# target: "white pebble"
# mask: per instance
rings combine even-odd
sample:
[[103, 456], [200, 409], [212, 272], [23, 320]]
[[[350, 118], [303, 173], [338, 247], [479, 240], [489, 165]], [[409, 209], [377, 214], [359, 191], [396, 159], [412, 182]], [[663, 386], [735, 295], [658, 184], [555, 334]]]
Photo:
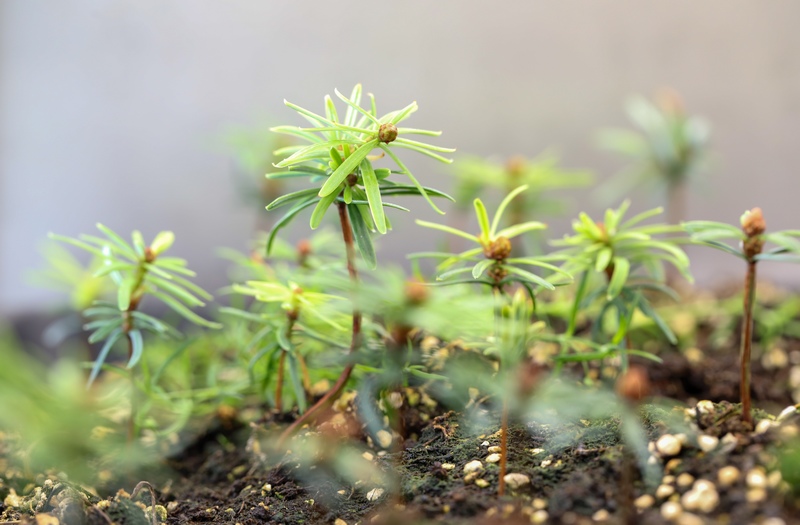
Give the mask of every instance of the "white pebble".
[[537, 510], [530, 516], [530, 521], [535, 524], [539, 524], [546, 523], [549, 518], [549, 513], [545, 510]]
[[467, 474], [483, 470], [483, 465], [481, 461], [477, 460], [474, 460], [467, 463], [463, 468], [463, 473]]
[[770, 430], [773, 425], [772, 421], [765, 419], [763, 419], [756, 424], [755, 431], [756, 434], [763, 434]]
[[702, 400], [697, 403], [696, 407], [698, 414], [706, 414], [714, 412], [714, 403], [709, 400]]
[[705, 525], [705, 521], [699, 516], [695, 514], [689, 513], [682, 513], [678, 520], [676, 521], [677, 525]]
[[665, 499], [671, 496], [675, 491], [674, 487], [666, 484], [661, 484], [656, 490], [655, 494], [657, 498], [661, 499]]
[[504, 480], [506, 484], [510, 489], [514, 490], [529, 484], [531, 483], [529, 476], [519, 473], [509, 473], [504, 476]]
[[672, 501], [668, 501], [663, 504], [660, 509], [660, 512], [663, 518], [667, 520], [674, 520], [681, 516], [683, 509], [679, 503]]
[[691, 474], [687, 473], [683, 473], [678, 476], [676, 480], [676, 484], [680, 487], [690, 487], [693, 483], [695, 478]]
[[746, 496], [747, 501], [751, 503], [758, 503], [762, 502], [766, 499], [767, 495], [766, 490], [762, 488], [752, 488], [747, 491]]
[[705, 452], [709, 452], [713, 450], [717, 447], [719, 443], [719, 439], [717, 437], [708, 435], [702, 435], [697, 438], [698, 446], [701, 450]]
[[765, 488], [767, 485], [767, 478], [765, 473], [762, 469], [757, 467], [749, 471], [746, 476], [746, 482], [749, 488]]
[[680, 441], [676, 437], [669, 434], [664, 434], [656, 441], [656, 449], [662, 457], [667, 456], [674, 456], [680, 453], [681, 447]]
[[441, 468], [445, 470], [453, 470], [455, 467], [455, 465], [451, 463], [445, 463], [441, 465]]
[[607, 521], [610, 517], [610, 513], [605, 509], [601, 509], [597, 511], [592, 515], [592, 520], [595, 522], [603, 522]]
[[380, 488], [374, 488], [368, 492], [366, 498], [367, 496], [368, 501], [374, 501], [380, 498], [384, 493], [384, 489]]
[[654, 503], [654, 497], [648, 494], [646, 494], [639, 497], [634, 500], [634, 506], [638, 509], [642, 510], [651, 507]]
[[379, 430], [376, 434], [377, 442], [380, 447], [386, 449], [390, 447], [393, 441], [391, 433], [385, 430]]
[[717, 479], [720, 485], [726, 487], [730, 486], [737, 482], [740, 476], [740, 471], [734, 466], [725, 466], [718, 471]]
[[488, 463], [496, 463], [500, 461], [502, 456], [498, 453], [493, 453], [486, 457], [485, 460]]
[[778, 416], [776, 420], [779, 422], [783, 422], [785, 420], [798, 413], [797, 406], [791, 405], [782, 410], [782, 411]]

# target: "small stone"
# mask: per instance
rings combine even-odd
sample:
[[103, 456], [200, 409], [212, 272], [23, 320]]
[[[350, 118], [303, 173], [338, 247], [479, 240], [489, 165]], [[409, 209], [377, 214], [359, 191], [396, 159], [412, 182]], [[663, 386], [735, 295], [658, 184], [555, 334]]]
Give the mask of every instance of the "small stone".
[[488, 463], [496, 463], [500, 461], [502, 456], [498, 453], [493, 453], [486, 457], [485, 460]]
[[491, 446], [486, 450], [490, 453], [500, 453], [502, 450], [503, 449], [499, 446]]
[[532, 455], [537, 455], [543, 453], [545, 449], [541, 448], [534, 448], [529, 450]]
[[552, 460], [550, 459], [546, 459], [541, 462], [540, 466], [543, 468], [549, 467], [552, 463]]
[[509, 473], [504, 476], [504, 480], [506, 484], [510, 489], [515, 490], [527, 485], [531, 483], [530, 477], [524, 474], [518, 473]]
[[725, 466], [718, 471], [717, 477], [718, 481], [721, 486], [726, 487], [730, 486], [737, 482], [740, 476], [740, 471], [734, 466]]
[[772, 421], [765, 419], [763, 419], [756, 424], [755, 430], [754, 430], [756, 434], [763, 434], [770, 430], [773, 425]]
[[696, 406], [697, 412], [700, 414], [708, 414], [714, 412], [714, 403], [709, 400], [699, 400]]
[[531, 515], [530, 519], [531, 523], [538, 524], [546, 523], [548, 521], [549, 515], [546, 510], [537, 510]]
[[610, 514], [608, 510], [604, 509], [597, 510], [592, 516], [592, 520], [595, 522], [604, 522], [609, 520]]
[[37, 514], [35, 520], [36, 518], [36, 525], [60, 525], [60, 522], [58, 518], [50, 514]]
[[780, 471], [776, 470], [777, 471], [770, 472], [767, 477], [767, 482], [769, 487], [773, 488], [777, 488], [781, 484], [782, 480], [782, 475]]
[[465, 484], [469, 484], [476, 480], [480, 474], [480, 472], [475, 471], [477, 472], [471, 472], [464, 476], [463, 480]]
[[705, 525], [705, 521], [699, 516], [695, 514], [683, 512], [678, 518], [676, 522], [677, 525]]
[[445, 470], [453, 470], [455, 467], [455, 465], [451, 463], [445, 463], [441, 465], [441, 468]]
[[648, 508], [652, 506], [655, 502], [653, 496], [649, 495], [650, 494], [646, 494], [639, 497], [634, 500], [634, 506], [638, 509], [643, 510]]
[[689, 438], [687, 434], [683, 433], [677, 433], [679, 434], [674, 434], [674, 436], [682, 446], [686, 446], [689, 442]]
[[785, 420], [798, 413], [797, 406], [791, 405], [782, 410], [775, 421], [779, 422], [783, 422]]
[[665, 434], [656, 441], [656, 449], [662, 457], [674, 456], [680, 453], [681, 447], [680, 441], [674, 436], [669, 434]]
[[665, 484], [674, 484], [676, 480], [675, 476], [673, 475], [665, 475], [662, 479], [662, 483]]
[[655, 496], [660, 499], [665, 499], [671, 496], [675, 491], [674, 487], [666, 484], [662, 484], [656, 489]]
[[382, 497], [384, 493], [384, 489], [380, 488], [374, 488], [368, 492], [366, 497], [368, 501], [375, 501]]
[[481, 461], [477, 460], [473, 460], [464, 465], [463, 470], [464, 473], [467, 474], [483, 470], [483, 465]]
[[759, 503], [764, 501], [767, 497], [767, 493], [765, 489], [761, 488], [752, 488], [747, 491], [746, 496], [746, 500], [751, 503]]
[[719, 439], [717, 437], [708, 435], [702, 435], [697, 438], [698, 443], [698, 447], [704, 452], [709, 452], [713, 450], [717, 447], [719, 443]]
[[391, 446], [393, 441], [391, 433], [385, 430], [379, 430], [376, 434], [377, 444], [382, 448], [386, 449]]
[[770, 370], [785, 368], [789, 365], [789, 358], [785, 351], [779, 347], [775, 347], [763, 354], [761, 361], [765, 369]]
[[338, 518], [334, 521], [334, 525], [348, 525], [346, 521], [340, 518]]
[[681, 506], [678, 502], [671, 501], [667, 501], [661, 506], [660, 511], [661, 514], [664, 519], [672, 521], [680, 517], [683, 512], [683, 508]]
[[548, 508], [548, 501], [542, 498], [535, 498], [532, 502], [532, 507], [537, 510], [544, 509]]
[[483, 441], [481, 444], [481, 446], [485, 447], [489, 447], [490, 445], [489, 441]]
[[677, 470], [677, 468], [681, 465], [682, 461], [681, 460], [677, 458], [673, 458], [668, 461], [665, 466], [665, 471], [670, 472]]
[[770, 517], [760, 522], [760, 525], [786, 525], [786, 523], [782, 518], [776, 517]]
[[700, 490], [692, 489], [683, 495], [680, 500], [683, 507], [688, 510], [698, 510], [704, 513], [708, 513], [713, 511], [719, 503], [719, 497], [716, 490]]
[[691, 474], [687, 473], [682, 473], [676, 478], [676, 482], [677, 486], [683, 488], [691, 486], [694, 482], [694, 478]]
[[369, 452], [367, 452], [365, 451], [362, 455], [363, 458], [368, 461], [372, 461], [374, 459], [374, 455]]
[[714, 491], [717, 489], [712, 482], [702, 479], [698, 479], [694, 484], [692, 490], [701, 492]]
[[387, 397], [389, 404], [396, 409], [402, 408], [403, 402], [403, 397], [401, 393], [396, 391], [390, 393]]
[[476, 479], [474, 483], [475, 483], [475, 485], [481, 488], [485, 488], [489, 486], [490, 484], [487, 480], [480, 478], [482, 479]]
[[748, 487], [753, 488], [765, 488], [767, 485], [767, 478], [765, 473], [762, 468], [756, 467], [748, 472], [746, 476], [746, 482]]

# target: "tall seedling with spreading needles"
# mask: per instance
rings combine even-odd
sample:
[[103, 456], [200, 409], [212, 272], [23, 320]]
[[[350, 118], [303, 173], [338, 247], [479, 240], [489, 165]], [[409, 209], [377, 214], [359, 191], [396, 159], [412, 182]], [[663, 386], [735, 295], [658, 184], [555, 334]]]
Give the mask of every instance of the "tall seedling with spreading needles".
[[[93, 331], [89, 338], [90, 344], [105, 341], [90, 373], [89, 385], [94, 381], [111, 351], [119, 341], [127, 342], [127, 368], [131, 369], [131, 382], [134, 383], [134, 367], [140, 360], [144, 350], [144, 333], [149, 332], [163, 338], [181, 337], [181, 333], [173, 327], [159, 319], [140, 311], [140, 305], [148, 295], [159, 300], [176, 313], [191, 323], [210, 328], [220, 328], [219, 324], [208, 321], [191, 310], [203, 306], [212, 296], [186, 278], [195, 276], [194, 272], [188, 269], [185, 259], [162, 256], [174, 242], [174, 233], [165, 231], [158, 234], [150, 245], [146, 245], [140, 232], [134, 230], [131, 244], [103, 224], [96, 224], [105, 237], [81, 235], [77, 239], [51, 234], [51, 238], [76, 246], [98, 257], [103, 262], [94, 275], [111, 279], [116, 287], [117, 302], [96, 301], [82, 313], [88, 321], [84, 329]], [[136, 420], [136, 391], [132, 388], [132, 406], [129, 430], [129, 440], [137, 435]]]
[[[356, 245], [368, 267], [375, 269], [377, 262], [370, 232], [386, 233], [392, 226], [383, 208], [392, 207], [407, 210], [400, 206], [386, 202], [385, 196], [420, 195], [439, 213], [443, 213], [431, 200], [432, 196], [450, 198], [442, 192], [422, 186], [396, 153], [397, 149], [409, 149], [446, 163], [452, 162], [439, 154], [455, 151], [406, 138], [410, 135], [439, 136], [441, 132], [397, 126], [418, 109], [415, 102], [379, 117], [374, 96], [368, 93], [369, 108], [362, 107], [362, 86], [357, 84], [348, 98], [336, 90], [336, 96], [347, 106], [342, 119], [330, 95], [325, 97], [325, 116], [319, 115], [289, 102], [285, 103], [311, 123], [311, 127], [279, 126], [274, 131], [294, 136], [310, 144], [303, 146], [285, 147], [275, 153], [287, 156], [275, 166], [286, 170], [268, 174], [269, 178], [308, 177], [315, 187], [294, 192], [280, 197], [267, 206], [268, 211], [285, 206], [291, 207], [274, 226], [267, 243], [268, 253], [278, 231], [302, 211], [313, 206], [310, 222], [312, 230], [320, 225], [327, 210], [335, 203], [346, 250], [347, 267], [351, 280], [359, 280], [354, 251]], [[344, 387], [352, 371], [353, 363], [349, 363], [331, 390], [283, 433], [286, 438], [335, 399]], [[350, 353], [355, 352], [359, 345], [361, 326], [361, 313], [354, 308]], [[374, 163], [386, 155], [396, 164], [394, 169], [374, 167]], [[411, 184], [402, 184], [389, 179], [394, 174], [405, 175]]]
[[[497, 344], [496, 352], [500, 360], [501, 375], [516, 369], [526, 354], [528, 337], [534, 310], [535, 290], [542, 288], [553, 290], [556, 285], [571, 282], [571, 275], [551, 264], [543, 257], [512, 257], [512, 239], [528, 232], [545, 229], [546, 225], [537, 221], [530, 221], [500, 229], [502, 215], [514, 198], [518, 196], [529, 187], [523, 185], [510, 192], [500, 204], [491, 222], [482, 201], [478, 197], [473, 202], [481, 233], [476, 235], [444, 225], [418, 220], [419, 225], [453, 234], [469, 240], [479, 246], [457, 254], [441, 253], [423, 253], [415, 256], [430, 256], [443, 259], [437, 267], [437, 279], [445, 284], [462, 283], [481, 283], [490, 287], [495, 295], [495, 340]], [[505, 478], [507, 461], [508, 397], [503, 395], [501, 421], [501, 456], [498, 492], [501, 496], [505, 490]], [[541, 268], [554, 272], [555, 278], [545, 279], [525, 267]], [[530, 301], [519, 288], [511, 300], [508, 287], [516, 283], [528, 291]]]
[[[759, 261], [767, 260], [800, 262], [800, 230], [786, 230], [767, 234], [765, 222], [761, 208], [753, 208], [742, 215], [740, 219], [741, 229], [729, 224], [711, 221], [692, 221], [684, 223], [684, 227], [694, 241], [732, 254], [746, 261], [747, 268], [744, 285], [744, 298], [741, 337], [740, 391], [742, 410], [742, 420], [752, 425], [750, 381], [750, 366], [753, 324], [753, 312], [756, 289], [756, 266]], [[739, 241], [739, 247], [733, 247], [723, 242], [726, 238]], [[768, 241], [776, 246], [764, 252], [764, 247]]]

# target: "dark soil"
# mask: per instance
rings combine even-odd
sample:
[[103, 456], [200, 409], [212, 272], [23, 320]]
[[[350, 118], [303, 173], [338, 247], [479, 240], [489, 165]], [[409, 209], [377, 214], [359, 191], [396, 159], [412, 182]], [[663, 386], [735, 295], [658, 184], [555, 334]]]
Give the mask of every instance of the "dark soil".
[[[159, 471], [140, 474], [154, 485], [159, 506], [154, 515], [165, 514], [168, 524], [223, 523], [247, 525], [266, 523], [305, 524], [408, 524], [431, 522], [461, 523], [650, 523], [800, 524], [800, 510], [780, 474], [777, 445], [800, 434], [794, 420], [754, 430], [742, 425], [738, 406], [729, 402], [738, 399], [738, 353], [727, 349], [686, 355], [674, 349], [660, 354], [664, 364], [638, 363], [647, 366], [655, 399], [666, 398], [686, 403], [673, 409], [646, 402], [637, 412], [650, 444], [666, 433], [686, 434], [678, 455], [654, 454], [653, 479], [643, 477], [622, 438], [619, 419], [561, 421], [557, 426], [533, 419], [516, 422], [509, 431], [508, 472], [526, 475], [530, 482], [497, 497], [499, 466], [488, 460], [499, 444], [499, 418], [489, 406], [472, 403], [468, 411], [447, 412], [429, 398], [410, 407], [407, 394], [402, 410], [407, 439], [381, 448], [375, 435], [366, 438], [352, 399], [290, 444], [291, 453], [269, 451], [278, 422], [210, 431]], [[27, 481], [9, 468], [8, 457], [14, 444], [0, 439], [0, 500], [0, 523], [54, 523], [40, 520], [45, 516], [57, 517], [61, 523], [116, 524], [149, 524], [154, 516], [147, 490], [131, 498], [125, 491], [102, 497], [57, 480], [54, 474]], [[753, 403], [775, 414], [793, 402], [788, 382], [790, 364], [766, 367], [758, 357], [753, 362]], [[718, 501], [707, 509], [684, 510], [682, 518], [670, 521], [662, 517], [665, 502], [679, 502], [685, 507], [697, 480], [711, 481]], [[704, 453], [697, 443], [699, 434], [721, 439], [718, 445]], [[740, 474], [727, 485], [719, 480], [722, 467], [735, 467]], [[465, 472], [464, 466], [477, 459], [482, 465], [473, 476]], [[785, 341], [785, 354], [800, 351], [799, 341]], [[766, 412], [756, 411], [756, 421], [772, 418]], [[136, 478], [112, 485], [132, 487]], [[698, 400], [714, 401], [691, 411]]]

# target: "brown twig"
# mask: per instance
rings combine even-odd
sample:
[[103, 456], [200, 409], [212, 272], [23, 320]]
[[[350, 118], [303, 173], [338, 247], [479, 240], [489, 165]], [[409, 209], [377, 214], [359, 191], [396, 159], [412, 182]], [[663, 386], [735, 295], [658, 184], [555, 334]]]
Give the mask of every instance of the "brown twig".
[[[282, 433], [278, 440], [279, 447], [300, 428], [305, 424], [311, 421], [323, 410], [328, 407], [336, 400], [343, 390], [354, 368], [354, 363], [349, 363], [342, 372], [334, 385], [323, 397], [296, 420]], [[347, 205], [343, 202], [338, 202], [338, 209], [344, 244], [346, 249], [347, 267], [351, 281], [358, 282], [358, 275], [355, 263], [355, 251], [353, 233], [347, 210]], [[351, 356], [359, 346], [362, 320], [361, 312], [354, 308], [352, 318], [352, 330], [351, 341], [348, 355]]]
[[149, 482], [145, 481], [140, 481], [135, 487], [131, 495], [131, 501], [140, 493], [142, 489], [147, 489], [150, 495], [151, 499], [151, 514], [150, 512], [151, 525], [158, 525], [158, 518], [156, 512], [156, 508], [157, 501], [155, 491], [153, 487]]
[[740, 379], [741, 391], [742, 419], [744, 423], [752, 424], [750, 383], [751, 385], [750, 368], [753, 324], [753, 312], [755, 291], [756, 261], [749, 259], [747, 267], [747, 274], [745, 279], [742, 329]]

